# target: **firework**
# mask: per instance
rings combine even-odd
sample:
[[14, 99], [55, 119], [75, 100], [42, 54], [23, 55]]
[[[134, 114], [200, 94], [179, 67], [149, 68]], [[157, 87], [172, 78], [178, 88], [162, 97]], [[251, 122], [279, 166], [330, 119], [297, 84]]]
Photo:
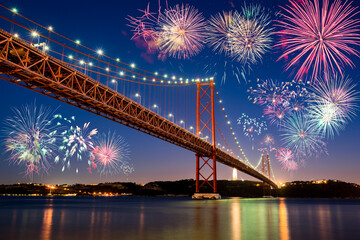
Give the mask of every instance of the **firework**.
[[287, 96], [287, 100], [289, 104], [291, 113], [292, 112], [305, 112], [306, 108], [309, 106], [309, 102], [312, 97], [312, 96], [309, 92], [308, 88], [310, 87], [310, 82], [303, 82], [302, 80], [298, 80], [298, 81], [293, 80], [292, 82], [288, 82], [287, 90], [288, 88]]
[[26, 105], [18, 109], [13, 109], [14, 116], [6, 120], [5, 124], [8, 137], [5, 139], [6, 151], [10, 151], [10, 160], [15, 164], [25, 166], [26, 171], [25, 172], [28, 177], [32, 179], [34, 173], [39, 174], [44, 172], [47, 173], [51, 165], [50, 160], [54, 157], [56, 150], [56, 142], [59, 138], [57, 131], [56, 126], [52, 125], [53, 118], [50, 116], [52, 111], [48, 108], [41, 106], [38, 109], [35, 105]]
[[317, 126], [311, 122], [305, 114], [297, 113], [286, 119], [284, 126], [281, 130], [283, 133], [281, 134], [283, 143], [292, 151], [299, 160], [304, 160], [301, 158], [309, 157], [326, 151], [326, 145], [321, 139], [321, 135]]
[[258, 79], [257, 88], [250, 87], [248, 91], [252, 94], [247, 98], [254, 103], [259, 105], [264, 106], [264, 114], [269, 120], [271, 124], [283, 125], [284, 119], [292, 114], [296, 112], [301, 112], [305, 110], [308, 105], [311, 98], [311, 94], [309, 93], [308, 88], [309, 83], [306, 83], [300, 80], [299, 81], [283, 82], [268, 80], [264, 81], [260, 84]]
[[129, 157], [129, 147], [128, 145], [121, 136], [117, 136], [115, 133], [111, 134], [110, 132], [107, 134], [102, 134], [98, 136], [94, 140], [95, 147], [92, 151], [94, 157], [91, 162], [92, 168], [97, 168], [101, 175], [103, 174], [105, 175], [118, 173], [122, 172], [126, 174], [130, 174], [133, 170], [128, 161]]
[[262, 119], [258, 118], [252, 118], [247, 115], [244, 112], [237, 120], [239, 125], [241, 125], [241, 127], [243, 130], [243, 132], [244, 136], [248, 137], [253, 144], [255, 136], [259, 136], [262, 132], [267, 130], [267, 127], [266, 122], [260, 120]]
[[359, 101], [359, 93], [355, 90], [356, 84], [352, 84], [350, 78], [345, 78], [335, 77], [328, 80], [319, 79], [313, 87], [313, 98], [310, 102], [312, 103], [309, 113], [311, 119], [317, 126], [324, 137], [333, 137], [335, 133], [339, 134], [339, 131], [343, 129], [347, 123], [349, 121], [356, 116], [356, 110], [358, 110], [357, 102]]
[[256, 104], [263, 105], [274, 105], [274, 106], [286, 104], [285, 101], [287, 101], [288, 91], [288, 84], [284, 82], [280, 82], [271, 80], [266, 80], [261, 83], [259, 83], [259, 78], [257, 81], [257, 88], [249, 87], [251, 88], [247, 91], [251, 93], [251, 96], [249, 96], [249, 100]]
[[156, 44], [158, 47], [161, 54], [181, 59], [186, 59], [198, 54], [204, 46], [203, 44], [205, 40], [206, 30], [206, 23], [201, 13], [199, 13], [197, 9], [187, 5], [177, 5], [173, 8], [165, 9], [164, 13], [159, 16], [159, 21], [157, 31], [158, 35]]
[[231, 58], [231, 51], [229, 43], [230, 33], [230, 29], [233, 22], [234, 13], [230, 11], [226, 12], [219, 13], [211, 17], [208, 22], [207, 29], [207, 42], [210, 47], [212, 47], [214, 53], [206, 56], [204, 68], [205, 72], [215, 77], [216, 77], [220, 71], [222, 74], [221, 79], [222, 83], [225, 83], [227, 78], [231, 77], [235, 77], [240, 84], [241, 78], [246, 81], [245, 73], [246, 71], [243, 65], [240, 65]]
[[289, 107], [285, 107], [281, 105], [277, 106], [267, 106], [264, 110], [264, 114], [269, 120], [270, 124], [280, 126], [282, 126], [284, 122], [285, 117], [289, 111]]
[[[62, 170], [63, 172], [67, 168], [71, 168], [71, 159], [74, 155], [78, 161], [81, 161], [84, 157], [90, 159], [91, 157], [91, 151], [94, 147], [93, 141], [92, 137], [97, 134], [97, 129], [89, 129], [89, 123], [85, 123], [82, 128], [78, 126], [72, 126], [74, 122], [75, 118], [73, 117], [70, 119], [64, 118], [60, 115], [56, 115], [57, 119], [62, 119], [72, 125], [68, 129], [64, 130], [61, 134], [62, 138], [62, 144], [59, 148], [59, 152], [64, 152], [61, 161], [63, 165]], [[60, 157], [57, 155], [56, 162], [60, 161]], [[62, 123], [58, 122], [58, 126]]]
[[143, 14], [139, 17], [135, 17], [129, 16], [126, 20], [130, 21], [128, 25], [133, 33], [133, 35], [132, 39], [141, 38], [147, 42], [150, 41], [155, 41], [157, 37], [155, 36], [157, 36], [155, 28], [157, 24], [158, 20], [155, 13], [150, 12], [150, 4], [148, 4], [147, 8], [144, 10], [138, 10]]
[[269, 120], [271, 124], [281, 125], [285, 117], [291, 109], [289, 105], [289, 98], [288, 100], [289, 95], [288, 84], [283, 82], [279, 82], [271, 80], [267, 80], [257, 84], [257, 88], [255, 89], [251, 87], [247, 92], [251, 92], [251, 96], [248, 98], [255, 103], [264, 106], [264, 114]]
[[217, 76], [221, 76], [221, 83], [225, 83], [227, 79], [231, 79], [236, 78], [237, 82], [240, 83], [242, 78], [245, 82], [247, 82], [246, 75], [245, 77], [246, 71], [244, 67], [244, 66], [239, 65], [238, 63], [233, 61], [226, 56], [223, 56], [217, 53], [216, 53], [205, 57], [204, 62], [205, 60], [204, 69], [206, 75], [210, 75], [217, 79]]
[[278, 160], [282, 165], [283, 169], [290, 171], [293, 171], [298, 169], [298, 163], [294, 160], [294, 156], [291, 150], [290, 150], [286, 148], [281, 148], [277, 150], [276, 157]]
[[271, 47], [271, 41], [272, 30], [269, 26], [271, 20], [270, 19], [269, 15], [265, 14], [263, 9], [258, 5], [252, 5], [248, 6], [244, 6], [242, 13], [235, 12], [233, 19], [232, 24], [230, 28], [228, 40], [231, 53], [232, 57], [243, 64], [249, 65], [257, 63], [262, 57]]
[[286, 70], [301, 64], [301, 65], [295, 76], [296, 80], [302, 78], [308, 71], [312, 71], [312, 79], [324, 72], [326, 77], [330, 73], [334, 73], [338, 70], [342, 76], [342, 69], [344, 65], [355, 66], [348, 55], [354, 55], [359, 56], [357, 51], [352, 47], [360, 44], [359, 23], [359, 19], [352, 19], [357, 14], [356, 7], [352, 7], [346, 0], [343, 4], [340, 0], [336, 0], [329, 6], [329, 0], [323, 0], [320, 9], [320, 0], [303, 0], [301, 4], [294, 0], [289, 0], [291, 5], [284, 8], [285, 12], [281, 14], [284, 19], [278, 22], [278, 25], [284, 28], [279, 32], [282, 36], [282, 39], [278, 45], [284, 47], [284, 52], [279, 59], [291, 59], [286, 65]]
[[225, 12], [219, 13], [211, 17], [208, 23], [207, 30], [207, 41], [209, 45], [213, 48], [213, 51], [221, 53], [224, 52], [227, 56], [230, 52], [229, 40], [230, 36], [230, 30], [232, 26], [234, 20], [234, 16], [235, 16], [233, 12], [229, 11], [230, 12]]
[[260, 144], [264, 147], [259, 148], [258, 150], [263, 153], [267, 153], [267, 154], [273, 151], [276, 151], [276, 148], [274, 147], [275, 143], [275, 141], [273, 137], [270, 135], [268, 134], [264, 137], [263, 142], [262, 140]]

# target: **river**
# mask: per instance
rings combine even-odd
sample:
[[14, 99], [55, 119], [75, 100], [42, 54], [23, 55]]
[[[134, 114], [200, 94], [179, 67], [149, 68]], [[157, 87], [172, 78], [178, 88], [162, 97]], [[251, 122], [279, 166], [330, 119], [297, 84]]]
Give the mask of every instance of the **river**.
[[148, 240], [175, 239], [183, 240], [200, 239], [229, 239], [233, 240], [248, 239], [278, 239], [282, 240], [295, 239], [315, 240], [348, 239], [360, 239], [360, 200], [342, 199], [283, 199], [279, 198], [265, 199], [245, 199], [231, 198], [219, 200], [208, 200], [196, 201], [189, 198], [154, 197], [22, 197], [0, 197], [0, 239], [40, 239], [44, 240], [55, 239], [73, 240], [112, 239]]

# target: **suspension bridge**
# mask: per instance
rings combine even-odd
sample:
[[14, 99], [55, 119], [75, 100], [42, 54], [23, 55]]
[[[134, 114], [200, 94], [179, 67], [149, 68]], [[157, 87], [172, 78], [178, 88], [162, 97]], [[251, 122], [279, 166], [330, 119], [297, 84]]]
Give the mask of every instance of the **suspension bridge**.
[[[0, 15], [1, 20], [7, 23], [11, 30], [0, 29], [0, 78], [58, 100], [119, 123], [194, 152], [196, 157], [196, 193], [201, 192], [201, 188], [206, 184], [211, 187], [212, 192], [217, 193], [216, 176], [216, 161], [256, 178], [277, 189], [277, 185], [272, 177], [269, 157], [262, 156], [257, 166], [253, 166], [243, 152], [228, 119], [212, 78], [196, 79], [169, 77], [165, 74], [154, 73], [138, 68], [133, 64], [124, 63], [117, 58], [112, 58], [104, 54], [102, 50], [94, 50], [53, 31], [52, 27], [45, 27], [1, 5], [21, 20], [17, 21]], [[219, 122], [215, 120], [216, 112], [215, 103], [218, 103], [230, 132], [230, 136], [240, 152], [237, 156], [229, 145], [227, 139], [221, 130]], [[27, 27], [21, 21], [27, 21], [43, 29], [43, 32], [36, 32]], [[174, 118], [175, 112], [181, 112], [185, 115], [178, 125]], [[194, 120], [196, 127], [191, 126], [186, 129], [185, 123], [189, 123], [192, 116], [197, 116]], [[164, 117], [158, 112], [161, 105], [168, 112]], [[132, 89], [137, 89], [136, 99], [132, 99]], [[179, 92], [183, 92], [183, 100], [179, 96]], [[153, 104], [154, 100], [163, 104]]]

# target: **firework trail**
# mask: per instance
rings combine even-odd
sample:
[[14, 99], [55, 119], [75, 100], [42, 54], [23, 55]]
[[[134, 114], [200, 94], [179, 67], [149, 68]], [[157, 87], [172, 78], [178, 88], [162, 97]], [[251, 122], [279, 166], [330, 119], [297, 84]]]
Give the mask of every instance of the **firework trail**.
[[129, 174], [134, 171], [133, 167], [128, 163], [129, 155], [129, 146], [124, 140], [121, 136], [117, 136], [115, 132], [112, 135], [110, 132], [107, 134], [102, 134], [94, 138], [94, 142], [95, 148], [92, 150], [93, 156], [89, 165], [91, 165], [88, 170], [91, 172], [91, 168], [97, 168], [101, 175], [115, 174], [121, 172], [125, 174]]
[[212, 76], [213, 76], [216, 80], [218, 75], [220, 80], [221, 77], [221, 84], [225, 83], [227, 79], [236, 79], [239, 84], [242, 80], [246, 83], [247, 83], [246, 74], [247, 70], [241, 65], [225, 56], [220, 55], [219, 53], [215, 53], [205, 57], [204, 60], [205, 64], [204, 65], [204, 70], [205, 74]]
[[157, 29], [157, 33], [158, 35], [156, 44], [158, 47], [162, 55], [172, 56], [173, 58], [186, 59], [198, 54], [204, 46], [206, 34], [206, 22], [201, 13], [199, 13], [197, 9], [188, 5], [176, 5], [175, 7], [164, 10], [164, 13], [159, 16], [159, 21]]
[[[65, 154], [61, 157], [58, 155], [55, 159], [56, 163], [60, 161], [60, 157], [63, 165], [62, 170], [63, 172], [67, 168], [71, 168], [71, 160], [74, 155], [78, 161], [81, 161], [84, 157], [90, 159], [91, 157], [91, 150], [94, 149], [93, 136], [97, 134], [97, 129], [89, 129], [89, 123], [85, 123], [82, 128], [78, 126], [72, 126], [75, 120], [75, 117], [68, 118], [64, 118], [59, 114], [55, 116], [59, 120], [63, 120], [66, 124], [71, 126], [69, 127], [61, 133], [62, 139], [62, 144], [59, 148], [60, 153], [61, 152]], [[59, 122], [58, 121], [58, 125], [64, 125]]]
[[294, 156], [291, 150], [290, 150], [286, 148], [281, 148], [277, 150], [276, 157], [281, 164], [283, 169], [290, 171], [294, 171], [298, 169], [298, 163], [294, 160]]
[[258, 5], [252, 5], [246, 6], [246, 4], [243, 8], [241, 13], [235, 12], [232, 23], [230, 28], [229, 35], [228, 39], [231, 56], [239, 62], [245, 65], [256, 64], [262, 57], [266, 52], [270, 50], [272, 41], [271, 36], [272, 34], [272, 30], [269, 26], [271, 22], [269, 15], [265, 13], [264, 9]]
[[339, 134], [340, 130], [344, 129], [346, 124], [356, 116], [356, 112], [358, 109], [357, 103], [359, 100], [359, 93], [355, 90], [356, 84], [352, 84], [351, 78], [342, 78], [337, 76], [328, 80], [318, 79], [316, 83], [312, 86], [313, 98], [309, 101], [312, 104], [309, 110], [310, 119], [319, 129], [323, 137], [333, 137], [335, 133]]
[[359, 32], [360, 20], [353, 17], [358, 14], [357, 7], [352, 7], [351, 2], [336, 0], [330, 5], [328, 0], [322, 0], [320, 8], [320, 0], [303, 0], [300, 4], [294, 0], [289, 0], [291, 4], [284, 8], [284, 13], [279, 14], [284, 18], [278, 22], [278, 26], [284, 29], [278, 32], [283, 38], [277, 46], [283, 47], [284, 53], [278, 58], [287, 60], [290, 59], [286, 65], [286, 70], [299, 65], [300, 66], [295, 75], [296, 80], [300, 79], [310, 71], [312, 72], [311, 79], [313, 80], [323, 72], [326, 78], [330, 74], [335, 74], [337, 70], [343, 76], [343, 67], [346, 65], [353, 67], [355, 66], [348, 56], [353, 55], [359, 56], [358, 51], [353, 47], [360, 44], [360, 36]]
[[41, 106], [39, 108], [34, 105], [25, 105], [18, 109], [17, 108], [13, 109], [14, 114], [15, 115], [5, 121], [5, 130], [8, 136], [5, 140], [6, 151], [10, 152], [10, 159], [12, 163], [21, 166], [25, 166], [25, 175], [32, 180], [34, 172], [35, 174], [47, 173], [51, 165], [50, 162], [55, 156], [57, 147], [56, 146], [59, 137], [56, 126], [52, 125], [53, 117], [51, 117], [52, 111], [48, 108]]
[[247, 115], [244, 113], [237, 119], [238, 125], [240, 125], [243, 131], [244, 136], [248, 137], [252, 144], [254, 143], [255, 136], [258, 136], [263, 133], [262, 132], [267, 130], [267, 126], [265, 121], [261, 121], [261, 119], [259, 118], [252, 118]]
[[281, 137], [284, 144], [289, 149], [290, 149], [295, 156], [299, 161], [303, 161], [306, 157], [316, 156], [321, 153], [326, 152], [326, 143], [322, 139], [319, 129], [312, 121], [311, 122], [305, 114], [297, 113], [286, 119], [283, 129], [279, 129], [282, 131]]

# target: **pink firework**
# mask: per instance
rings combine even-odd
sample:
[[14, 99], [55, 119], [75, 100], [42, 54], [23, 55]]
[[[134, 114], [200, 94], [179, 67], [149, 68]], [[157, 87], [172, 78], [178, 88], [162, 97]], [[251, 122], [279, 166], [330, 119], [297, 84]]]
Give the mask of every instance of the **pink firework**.
[[357, 7], [352, 7], [347, 0], [343, 3], [339, 0], [335, 0], [331, 5], [328, 0], [322, 0], [320, 5], [320, 0], [304, 0], [300, 3], [294, 0], [289, 0], [291, 4], [284, 8], [285, 13], [282, 12], [283, 20], [278, 21], [278, 25], [284, 29], [277, 33], [282, 35], [281, 42], [276, 46], [280, 46], [285, 50], [279, 59], [290, 59], [286, 66], [286, 71], [293, 67], [299, 67], [295, 76], [297, 80], [305, 76], [310, 71], [312, 73], [311, 79], [315, 79], [315, 77], [322, 73], [326, 76], [338, 72], [343, 76], [343, 67], [346, 65], [353, 67], [355, 66], [348, 55], [354, 55], [359, 56], [358, 51], [352, 47], [360, 44], [360, 36], [359, 32], [360, 20], [353, 17], [358, 14]]
[[283, 125], [285, 117], [289, 115], [290, 108], [286, 106], [280, 105], [270, 105], [265, 108], [264, 109], [264, 114], [269, 120], [270, 124], [274, 124], [278, 126], [279, 126]]
[[161, 53], [161, 54], [181, 59], [186, 59], [199, 53], [204, 46], [206, 34], [206, 23], [202, 14], [197, 11], [199, 10], [187, 5], [177, 5], [173, 8], [166, 9], [163, 14], [160, 15], [158, 28], [157, 31], [157, 45]]
[[282, 165], [283, 169], [290, 170], [288, 171], [293, 171], [298, 169], [298, 165], [296, 161], [294, 161], [294, 156], [291, 150], [290, 150], [286, 148], [281, 148], [277, 150], [276, 157], [278, 160]]
[[129, 22], [128, 26], [132, 29], [133, 35], [132, 39], [143, 38], [146, 42], [150, 41], [154, 41], [156, 39], [156, 35], [155, 26], [157, 24], [158, 20], [155, 13], [150, 12], [150, 8], [149, 3], [147, 7], [145, 10], [139, 10], [142, 14], [142, 16], [138, 17], [127, 16], [129, 17], [127, 19]]
[[134, 170], [128, 161], [129, 157], [129, 147], [128, 145], [121, 136], [118, 136], [114, 133], [109, 133], [107, 134], [102, 134], [97, 137], [94, 141], [96, 147], [91, 151], [93, 155], [89, 163], [90, 165], [88, 169], [91, 174], [93, 168], [97, 168], [101, 175], [104, 174], [104, 175], [120, 173], [121, 172], [128, 174]]

